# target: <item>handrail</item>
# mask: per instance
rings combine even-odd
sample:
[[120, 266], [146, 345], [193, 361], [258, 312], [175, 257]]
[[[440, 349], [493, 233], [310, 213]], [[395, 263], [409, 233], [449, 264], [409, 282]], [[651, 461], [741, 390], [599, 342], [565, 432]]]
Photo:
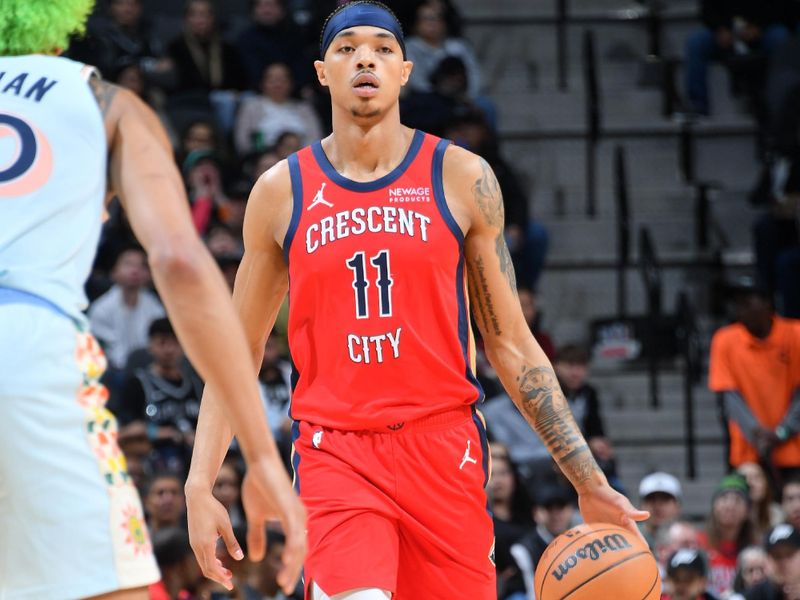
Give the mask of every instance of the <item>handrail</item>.
[[600, 98], [598, 82], [598, 73], [594, 37], [594, 33], [590, 30], [586, 30], [583, 35], [582, 56], [586, 105], [586, 120], [587, 124], [586, 141], [586, 215], [593, 218], [596, 214], [596, 169], [597, 147], [601, 132]]
[[701, 381], [703, 355], [699, 332], [697, 327], [695, 311], [686, 291], [679, 293], [677, 310], [678, 316], [678, 325], [676, 333], [679, 343], [684, 365], [684, 416], [686, 459], [686, 471], [689, 479], [696, 479], [697, 465], [696, 449], [697, 441], [695, 428], [694, 407], [694, 386]]
[[661, 307], [661, 293], [662, 287], [660, 270], [653, 242], [648, 228], [644, 226], [639, 229], [639, 265], [646, 292], [648, 318], [646, 322], [648, 342], [648, 367], [651, 404], [652, 408], [657, 409], [660, 404], [658, 383], [659, 349], [655, 342], [662, 316]]
[[617, 245], [617, 311], [619, 318], [624, 318], [627, 314], [627, 269], [630, 263], [630, 222], [628, 188], [624, 147], [618, 145], [615, 149], [614, 160], [614, 178], [616, 205]]

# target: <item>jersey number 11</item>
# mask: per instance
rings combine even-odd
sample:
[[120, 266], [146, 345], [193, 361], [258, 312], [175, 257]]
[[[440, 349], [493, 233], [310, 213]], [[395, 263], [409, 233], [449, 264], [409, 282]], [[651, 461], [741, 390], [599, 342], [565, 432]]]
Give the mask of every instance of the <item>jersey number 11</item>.
[[[381, 250], [368, 261], [377, 270], [377, 277], [375, 283], [379, 290], [379, 317], [389, 317], [392, 313], [391, 288], [394, 284], [390, 274], [389, 250]], [[369, 308], [367, 294], [367, 290], [370, 284], [366, 276], [365, 256], [363, 251], [359, 251], [346, 261], [346, 265], [354, 274], [354, 279], [352, 285], [355, 294], [356, 314], [357, 319], [364, 319], [369, 317]]]

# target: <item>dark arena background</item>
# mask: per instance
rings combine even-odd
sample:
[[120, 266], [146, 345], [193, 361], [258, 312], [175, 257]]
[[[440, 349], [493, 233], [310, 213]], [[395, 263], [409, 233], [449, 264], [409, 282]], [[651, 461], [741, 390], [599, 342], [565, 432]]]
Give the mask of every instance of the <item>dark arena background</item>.
[[[495, 171], [505, 199], [506, 234], [527, 322], [552, 361], [582, 431], [611, 484], [653, 515], [642, 529], [663, 571], [666, 598], [759, 598], [747, 590], [781, 570], [763, 540], [770, 527], [783, 522], [800, 527], [800, 324], [800, 265], [798, 210], [800, 194], [800, 2], [789, 0], [387, 0], [403, 24], [409, 56], [416, 66], [400, 101], [403, 123], [452, 140], [483, 157]], [[132, 90], [154, 108], [169, 133], [190, 200], [193, 220], [231, 285], [242, 255], [242, 221], [250, 188], [263, 171], [331, 131], [330, 100], [313, 73], [322, 23], [338, 2], [319, 0], [99, 0], [85, 35], [74, 40], [65, 55], [98, 67], [104, 78]], [[176, 598], [284, 598], [274, 581], [282, 534], [275, 531], [264, 563], [236, 565], [236, 591], [229, 594], [185, 566], [195, 560], [188, 545], [183, 490], [202, 386], [177, 345], [125, 217], [113, 201], [89, 285], [91, 328], [108, 352], [109, 407], [120, 417], [120, 442], [144, 502], [156, 555]], [[549, 540], [580, 521], [575, 496], [502, 388], [478, 341], [477, 375], [487, 395], [484, 407], [494, 465], [487, 492], [495, 523], [498, 600], [532, 599], [533, 569]], [[287, 410], [292, 382], [284, 311], [267, 346], [260, 377], [265, 410], [289, 466], [291, 435]], [[234, 448], [221, 471], [214, 493], [230, 511], [239, 534], [245, 523], [239, 497], [242, 462]], [[780, 580], [787, 598], [800, 599], [800, 575]], [[131, 310], [122, 310], [112, 294], [122, 294]]]

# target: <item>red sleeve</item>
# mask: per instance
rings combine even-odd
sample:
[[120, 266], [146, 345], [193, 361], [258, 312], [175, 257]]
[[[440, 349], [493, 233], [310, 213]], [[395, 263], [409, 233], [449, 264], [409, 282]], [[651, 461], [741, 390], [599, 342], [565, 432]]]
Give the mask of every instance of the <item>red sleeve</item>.
[[737, 385], [730, 364], [730, 347], [731, 337], [724, 328], [715, 333], [712, 339], [710, 355], [709, 382], [709, 389], [718, 392], [729, 390], [737, 389]]

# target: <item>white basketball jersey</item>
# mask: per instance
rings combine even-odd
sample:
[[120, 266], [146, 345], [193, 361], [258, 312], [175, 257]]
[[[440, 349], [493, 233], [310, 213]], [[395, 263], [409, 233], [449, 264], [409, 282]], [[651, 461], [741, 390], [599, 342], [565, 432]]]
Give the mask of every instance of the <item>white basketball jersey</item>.
[[30, 55], [17, 57], [0, 57], [0, 286], [29, 292], [48, 300], [81, 322], [87, 302], [84, 285], [93, 264], [101, 228], [106, 184], [107, 142], [100, 110], [87, 82], [84, 65], [64, 58]]

